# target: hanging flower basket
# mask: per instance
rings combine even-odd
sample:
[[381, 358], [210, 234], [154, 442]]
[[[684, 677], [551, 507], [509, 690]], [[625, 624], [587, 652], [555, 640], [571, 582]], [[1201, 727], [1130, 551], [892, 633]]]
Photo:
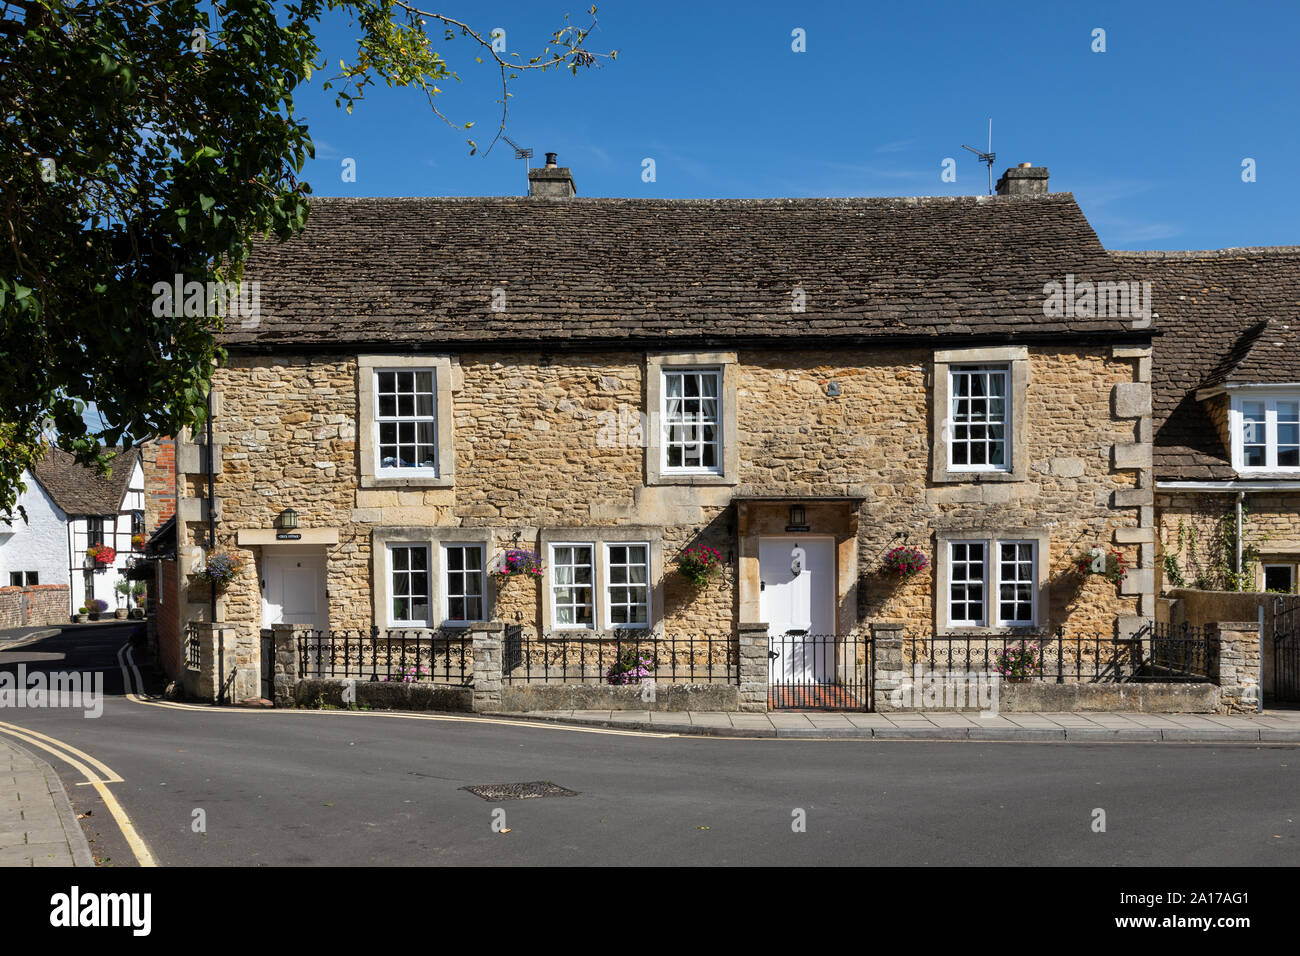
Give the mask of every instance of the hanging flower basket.
[[205, 579], [218, 589], [223, 588], [239, 576], [243, 568], [243, 559], [233, 552], [225, 551], [214, 551], [207, 556], [204, 567], [201, 571], [197, 572], [199, 576]]
[[143, 549], [145, 542], [145, 536], [142, 534], [132, 534], [131, 539], [132, 549], [138, 551]]
[[112, 565], [116, 557], [116, 553], [114, 549], [105, 545], [97, 544], [87, 549], [86, 554], [94, 563], [96, 570], [101, 570]]
[[918, 549], [901, 545], [892, 549], [884, 556], [883, 569], [886, 574], [903, 579], [909, 578], [929, 567], [929, 561], [926, 555]]
[[715, 574], [720, 570], [722, 561], [720, 553], [711, 547], [699, 546], [685, 549], [677, 560], [677, 572], [698, 588], [704, 587]]
[[1103, 576], [1112, 583], [1118, 583], [1124, 580], [1127, 574], [1127, 565], [1123, 553], [1115, 550], [1107, 551], [1097, 545], [1079, 555], [1075, 560], [1076, 568], [1084, 575], [1094, 574]]
[[525, 549], [508, 549], [504, 553], [500, 562], [491, 573], [498, 578], [505, 580], [514, 577], [525, 577], [540, 578], [544, 569], [538, 553]]

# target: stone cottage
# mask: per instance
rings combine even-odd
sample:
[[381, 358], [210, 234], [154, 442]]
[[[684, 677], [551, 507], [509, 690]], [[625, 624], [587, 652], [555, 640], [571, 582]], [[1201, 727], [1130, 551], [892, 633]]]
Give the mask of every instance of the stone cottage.
[[[214, 376], [212, 453], [200, 434], [177, 444], [179, 596], [188, 620], [225, 622], [235, 646], [235, 695], [256, 696], [260, 629], [281, 622], [314, 629], [429, 629], [493, 619], [556, 638], [620, 630], [661, 638], [727, 636], [756, 621], [785, 634], [851, 634], [882, 618], [904, 621], [906, 635], [1045, 636], [1058, 629], [1110, 639], [1153, 615], [1152, 328], [1125, 315], [1044, 308], [1050, 284], [1136, 280], [1129, 263], [1108, 255], [1070, 193], [1049, 194], [1045, 168], [1008, 169], [994, 197], [882, 199], [650, 200], [579, 198], [567, 167], [533, 169], [530, 197], [461, 199], [316, 199], [303, 237], [259, 250], [246, 278], [261, 283], [261, 314], [222, 334], [228, 357]], [[212, 539], [245, 560], [245, 572], [216, 596], [193, 575]], [[1131, 569], [1121, 584], [1076, 572], [1077, 557], [1092, 547], [1121, 551]], [[722, 571], [700, 590], [675, 570], [685, 549], [715, 548]], [[921, 551], [929, 566], [906, 580], [883, 572], [885, 554], [901, 545]], [[535, 551], [541, 574], [494, 578], [507, 549]]]
[[1300, 246], [1192, 252], [1111, 253], [1115, 263], [1150, 280], [1158, 292], [1160, 334], [1154, 343], [1154, 442], [1155, 500], [1161, 556], [1158, 571], [1163, 588], [1296, 592], [1300, 583]]

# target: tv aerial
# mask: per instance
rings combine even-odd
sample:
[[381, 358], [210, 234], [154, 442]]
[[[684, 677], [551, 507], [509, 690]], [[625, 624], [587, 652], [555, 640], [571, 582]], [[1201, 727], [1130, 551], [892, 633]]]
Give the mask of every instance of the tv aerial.
[[522, 148], [506, 135], [502, 134], [502, 138], [514, 149], [515, 159], [521, 159], [525, 161], [526, 180], [525, 185], [525, 194], [527, 194], [528, 188], [527, 172], [529, 168], [529, 160], [534, 156], [534, 152], [532, 148]]
[[986, 164], [988, 168], [988, 187], [990, 197], [994, 194], [992, 173], [994, 164], [996, 160], [996, 153], [992, 152], [991, 141], [992, 120], [990, 118], [988, 122], [988, 152], [981, 151], [974, 147], [963, 144], [962, 148], [966, 149], [977, 155], [979, 161]]

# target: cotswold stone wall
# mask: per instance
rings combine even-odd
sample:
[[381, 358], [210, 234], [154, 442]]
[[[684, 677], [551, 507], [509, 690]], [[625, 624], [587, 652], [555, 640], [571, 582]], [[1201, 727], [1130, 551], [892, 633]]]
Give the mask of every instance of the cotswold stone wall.
[[[643, 437], [644, 354], [619, 352], [533, 356], [484, 352], [462, 353], [453, 360], [455, 487], [424, 490], [376, 490], [359, 487], [356, 360], [337, 356], [234, 357], [217, 372], [218, 545], [232, 547], [242, 529], [269, 529], [283, 507], [297, 510], [301, 529], [337, 528], [339, 544], [328, 547], [328, 592], [331, 627], [369, 627], [372, 622], [372, 530], [396, 526], [490, 528], [498, 547], [537, 547], [540, 529], [643, 526], [661, 534], [664, 633], [723, 635], [734, 633], [739, 607], [735, 495], [859, 495], [856, 603], [840, 619], [894, 618], [905, 622], [908, 634], [925, 635], [935, 627], [930, 572], [900, 585], [877, 574], [885, 550], [906, 541], [934, 557], [935, 529], [995, 530], [1045, 526], [1051, 533], [1050, 612], [1042, 630], [1062, 622], [1083, 633], [1113, 634], [1117, 617], [1155, 613], [1149, 587], [1154, 563], [1150, 476], [1149, 349], [1080, 348], [1066, 351], [1033, 348], [1027, 394], [1029, 469], [1024, 482], [931, 483], [931, 350], [739, 351], [737, 487], [645, 486]], [[220, 597], [217, 620], [235, 625], [244, 662], [254, 660], [260, 623], [259, 546], [242, 549], [250, 568]], [[1070, 573], [1072, 557], [1094, 543], [1122, 549], [1136, 570], [1122, 587]], [[498, 587], [496, 617], [533, 629], [544, 625], [540, 583], [519, 578]], [[718, 548], [727, 564], [724, 574], [699, 593], [671, 570], [679, 551], [696, 543]], [[202, 502], [182, 502], [183, 543], [203, 544]], [[200, 498], [205, 484], [196, 469], [180, 482], [181, 495]], [[192, 585], [187, 596], [192, 612], [207, 600], [207, 590]]]
[[[1164, 590], [1180, 586], [1165, 567], [1164, 554], [1172, 555], [1186, 587], [1207, 590], [1226, 590], [1230, 584], [1222, 572], [1235, 568], [1235, 494], [1215, 494], [1163, 493], [1157, 497], [1157, 517], [1161, 556], [1161, 585]], [[1243, 548], [1248, 556], [1244, 564], [1249, 577], [1243, 584], [1248, 591], [1262, 588], [1261, 563], [1300, 563], [1300, 492], [1263, 493], [1247, 492], [1244, 501]]]

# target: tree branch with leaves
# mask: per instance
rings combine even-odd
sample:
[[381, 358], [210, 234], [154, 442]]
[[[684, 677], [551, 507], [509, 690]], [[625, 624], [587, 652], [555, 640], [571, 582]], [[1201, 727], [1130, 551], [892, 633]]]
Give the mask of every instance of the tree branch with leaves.
[[[295, 92], [324, 67], [318, 37], [323, 17], [335, 11], [348, 15], [357, 34], [357, 56], [324, 84], [349, 111], [374, 82], [422, 90], [433, 112], [458, 130], [475, 124], [453, 123], [435, 106], [441, 82], [461, 80], [439, 48], [466, 39], [475, 62], [496, 67], [502, 84], [498, 137], [504, 129], [511, 82], [529, 70], [583, 70], [617, 54], [593, 54], [584, 47], [596, 25], [594, 6], [587, 27], [561, 26], [539, 54], [526, 61], [493, 47], [493, 39], [462, 20], [398, 0], [214, 0], [0, 0], [0, 352], [0, 519], [14, 514], [24, 474], [54, 442], [85, 462], [104, 461], [103, 447], [131, 443], [201, 425], [212, 369], [224, 356], [215, 339], [226, 317], [158, 309], [155, 286], [178, 275], [201, 284], [237, 282], [256, 241], [285, 240], [302, 232], [309, 214], [310, 185], [301, 178], [305, 161], [315, 155], [307, 125], [295, 110]], [[82, 422], [85, 403], [94, 403], [103, 421], [97, 429]]]

